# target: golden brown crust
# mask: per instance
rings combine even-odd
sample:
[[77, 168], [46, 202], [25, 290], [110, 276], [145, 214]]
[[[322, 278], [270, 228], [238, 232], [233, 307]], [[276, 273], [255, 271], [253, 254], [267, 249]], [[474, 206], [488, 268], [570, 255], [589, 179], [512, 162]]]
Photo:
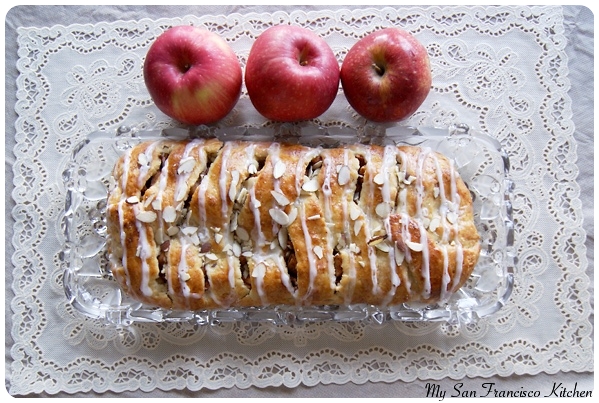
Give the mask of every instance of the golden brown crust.
[[126, 293], [145, 303], [171, 309], [196, 310], [219, 307], [285, 305], [338, 305], [362, 303], [383, 306], [415, 301], [428, 303], [446, 299], [466, 282], [476, 264], [480, 250], [478, 233], [474, 224], [470, 193], [449, 159], [429, 149], [412, 146], [375, 146], [357, 145], [333, 149], [324, 149], [277, 143], [224, 142], [213, 139], [186, 141], [164, 140], [139, 144], [121, 157], [113, 169], [114, 184], [107, 200], [108, 246], [113, 274]]

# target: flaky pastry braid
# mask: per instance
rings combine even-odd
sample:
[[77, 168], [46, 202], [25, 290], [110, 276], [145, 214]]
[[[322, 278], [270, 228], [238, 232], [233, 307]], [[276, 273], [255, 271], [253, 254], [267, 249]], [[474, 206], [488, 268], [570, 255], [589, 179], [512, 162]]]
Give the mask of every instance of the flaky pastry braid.
[[450, 159], [429, 149], [412, 146], [385, 146], [355, 145], [332, 149], [263, 142], [224, 142], [214, 139], [196, 139], [186, 141], [158, 140], [137, 145], [126, 152], [115, 165], [107, 209], [108, 249], [112, 273], [124, 291], [138, 301], [169, 309], [194, 310], [222, 307], [257, 307], [273, 305], [344, 305], [361, 303], [385, 306], [415, 301], [427, 303], [445, 300], [465, 283], [475, 267], [480, 252], [479, 235], [474, 223], [471, 195]]

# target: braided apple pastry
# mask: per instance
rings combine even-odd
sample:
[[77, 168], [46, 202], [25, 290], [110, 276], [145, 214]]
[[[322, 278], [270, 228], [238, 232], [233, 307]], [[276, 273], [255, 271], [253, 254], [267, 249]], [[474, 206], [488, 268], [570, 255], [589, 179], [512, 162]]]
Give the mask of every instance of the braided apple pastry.
[[429, 149], [412, 146], [377, 146], [355, 145], [331, 149], [276, 143], [242, 142], [224, 142], [214, 139], [195, 139], [186, 141], [164, 140], [143, 143], [127, 151], [116, 164], [107, 208], [108, 246], [112, 273], [125, 292], [139, 301], [164, 308], [190, 310], [211, 308], [280, 305], [341, 305], [361, 303], [384, 306], [416, 301], [426, 303], [445, 300], [468, 280], [480, 254], [479, 235], [474, 224], [471, 195], [449, 159]]

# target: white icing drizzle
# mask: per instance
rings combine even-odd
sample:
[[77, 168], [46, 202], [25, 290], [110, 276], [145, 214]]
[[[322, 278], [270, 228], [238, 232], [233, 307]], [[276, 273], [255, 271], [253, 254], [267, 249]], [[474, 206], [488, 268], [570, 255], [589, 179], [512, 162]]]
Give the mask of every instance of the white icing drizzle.
[[124, 155], [124, 158], [122, 167], [123, 171], [122, 173], [121, 180], [122, 196], [126, 196], [127, 195], [126, 190], [127, 192], [127, 183], [129, 175], [131, 155], [133, 150], [132, 148], [126, 151]]
[[[399, 185], [397, 199], [396, 213], [399, 213], [402, 220], [402, 237], [405, 230], [403, 223], [403, 215], [407, 214], [407, 202], [408, 192], [407, 188], [400, 183], [397, 184]], [[405, 177], [407, 166], [407, 162], [406, 155], [402, 150], [398, 150], [399, 157], [401, 160], [401, 169], [398, 171], [402, 173], [401, 177]], [[412, 294], [410, 279], [406, 273], [403, 277], [403, 283], [409, 296]], [[404, 256], [408, 256], [410, 252], [409, 250], [404, 251]]]
[[148, 178], [147, 177], [149, 170], [151, 166], [151, 162], [153, 158], [153, 154], [154, 150], [159, 143], [160, 142], [153, 142], [148, 146], [144, 152], [145, 158], [147, 163], [140, 166], [139, 169], [138, 184], [137, 182], [138, 188], [142, 186]]
[[[291, 283], [289, 274], [283, 256], [283, 245], [278, 245], [275, 250], [281, 251], [275, 255], [270, 254], [270, 261], [274, 261], [278, 270], [279, 270], [281, 281], [286, 288], [295, 299], [297, 296], [297, 292], [293, 287]], [[274, 176], [277, 164], [280, 160], [280, 144], [274, 142], [269, 149], [271, 161], [273, 168], [274, 188], [275, 192], [281, 193], [280, 178]], [[260, 229], [259, 210], [255, 223], [258, 229], [258, 238], [263, 245], [265, 242], [265, 237]], [[273, 234], [277, 234], [281, 230], [279, 225], [273, 222]], [[296, 184], [295, 182], [297, 193], [295, 194], [299, 197], [300, 191], [298, 187], [298, 179], [296, 176]], [[261, 300], [266, 304], [266, 296], [261, 296]], [[291, 205], [296, 205], [297, 197], [296, 200], [292, 201]], [[280, 208], [276, 203], [274, 208]], [[255, 192], [252, 191], [254, 199], [255, 199]], [[297, 167], [302, 167], [299, 163]]]
[[[377, 295], [380, 291], [380, 286], [378, 285], [376, 257], [376, 250], [375, 246], [368, 245], [368, 255], [370, 264], [372, 284], [373, 284], [372, 291], [373, 295]], [[375, 176], [371, 169], [372, 164], [366, 164], [366, 171], [364, 177], [370, 177], [370, 192], [369, 196], [368, 201], [374, 200], [374, 191], [375, 189], [373, 180]], [[367, 241], [372, 238], [371, 228], [367, 225], [364, 225], [365, 233]], [[366, 147], [366, 161], [371, 161], [372, 159], [370, 150]]]
[[[226, 143], [222, 150], [221, 167], [219, 174], [219, 184], [221, 203], [221, 211], [222, 217], [228, 217], [229, 205], [228, 201], [227, 174], [229, 170], [228, 165], [228, 160], [229, 160], [233, 143]], [[235, 269], [233, 256], [227, 256], [228, 275], [229, 285], [233, 290], [235, 287]], [[230, 224], [228, 220], [223, 220], [224, 225], [223, 226], [222, 232], [226, 238], [226, 244], [234, 244], [233, 235], [230, 229]]]
[[[332, 251], [335, 245], [331, 245], [331, 240], [334, 242], [329, 235], [329, 223], [332, 223], [331, 200], [332, 193], [331, 184], [332, 173], [334, 168], [330, 156], [326, 156], [323, 160], [323, 168], [324, 176], [322, 188], [324, 213], [325, 223], [325, 230], [327, 233], [327, 245], [328, 243], [330, 248]], [[327, 265], [331, 290], [335, 290], [336, 287], [335, 282], [335, 270], [333, 258], [327, 258]]]
[[[383, 202], [388, 204], [391, 206], [395, 204], [391, 199], [390, 175], [391, 175], [390, 169], [396, 165], [396, 161], [397, 147], [388, 145], [385, 146], [381, 170], [384, 180], [381, 191]], [[400, 277], [398, 276], [396, 268], [395, 252], [395, 248], [391, 247], [388, 252], [389, 262], [389, 267], [391, 278], [391, 286], [385, 298], [382, 303], [382, 306], [386, 306], [393, 298], [397, 288], [401, 283]], [[386, 233], [390, 235], [392, 233], [389, 214], [383, 220]]]
[[417, 209], [416, 216], [419, 228], [420, 236], [420, 243], [422, 246], [422, 259], [421, 272], [424, 279], [424, 285], [422, 293], [423, 298], [429, 298], [431, 291], [430, 268], [430, 252], [428, 246], [428, 238], [426, 229], [423, 224], [423, 214], [422, 209], [424, 190], [423, 178], [424, 176], [424, 163], [430, 152], [430, 148], [422, 148], [419, 154], [417, 163], [418, 165], [418, 171], [416, 177], [416, 185], [417, 201], [416, 205]]
[[[405, 246], [409, 242], [411, 237], [408, 229], [410, 217], [405, 211], [400, 213], [402, 228], [402, 236]], [[409, 295], [412, 296], [411, 283], [407, 274], [404, 279], [404, 284], [406, 288]], [[412, 258], [410, 249], [406, 246], [404, 252], [405, 256], [405, 261], [411, 262]]]
[[[222, 150], [221, 159], [221, 168], [218, 179], [220, 192], [221, 204], [221, 211], [222, 217], [228, 217], [228, 193], [227, 184], [228, 160], [230, 156], [231, 151], [232, 143], [226, 143]], [[227, 226], [229, 224], [224, 224]]]
[[[458, 284], [462, 274], [463, 264], [463, 248], [459, 240], [459, 219], [456, 219], [454, 225], [455, 235], [454, 240], [456, 247], [456, 270], [454, 274], [453, 288], [455, 288]], [[452, 201], [454, 208], [459, 211], [459, 207], [461, 202], [460, 197], [458, 193], [457, 186], [457, 174], [455, 170], [454, 163], [453, 159], [450, 159], [450, 167], [451, 189]]]
[[[279, 157], [280, 151], [280, 145], [277, 143], [273, 143], [269, 148], [269, 154], [271, 162], [273, 169], [273, 179], [274, 183], [273, 188], [276, 192], [280, 192], [280, 183], [279, 179], [274, 176], [274, 173], [276, 169], [277, 163], [280, 159]], [[273, 220], [272, 234], [276, 234], [279, 231], [280, 225]], [[278, 209], [282, 209], [276, 202], [273, 207], [273, 208]]]
[[[187, 186], [187, 182], [192, 172], [191, 170], [184, 172], [178, 172], [176, 182], [174, 193], [175, 200], [174, 203], [176, 204], [182, 200], [177, 200], [178, 196]], [[201, 139], [194, 139], [186, 145], [183, 153], [180, 160], [180, 163], [190, 157], [190, 154], [193, 148], [198, 145], [202, 145], [205, 141]], [[200, 160], [200, 165], [202, 162]]]
[[251, 210], [253, 214], [254, 220], [254, 230], [257, 236], [257, 239], [255, 243], [256, 249], [260, 249], [264, 247], [266, 242], [264, 233], [262, 232], [261, 225], [261, 217], [260, 210], [257, 206], [258, 201], [255, 194], [255, 186], [252, 186], [249, 191], [249, 198], [250, 196], [249, 205]]
[[228, 272], [228, 278], [230, 286], [233, 290], [235, 287], [236, 280], [235, 273], [235, 260], [234, 256], [229, 256], [228, 254], [227, 258]]
[[124, 228], [124, 222], [123, 203], [126, 203], [124, 196], [118, 203], [118, 212], [120, 228], [120, 238], [123, 255], [122, 258], [122, 266], [124, 270], [125, 274], [125, 278], [127, 289], [131, 289], [131, 281], [127, 261], [128, 257], [127, 252], [126, 241], [127, 237]]
[[291, 284], [289, 276], [284, 268], [285, 264], [279, 250], [271, 252], [263, 253], [255, 253], [252, 257], [255, 265], [251, 275], [255, 280], [256, 290], [263, 305], [268, 304], [268, 299], [264, 290], [264, 279], [267, 269], [274, 264], [278, 269], [281, 274], [281, 281], [290, 293], [295, 296], [295, 293]]
[[[348, 204], [353, 202], [353, 196], [351, 188], [347, 186], [344, 194], [342, 207], [343, 211], [344, 235], [346, 238], [346, 247], [352, 244], [353, 238], [353, 230], [350, 225], [351, 221], [349, 215], [349, 209]], [[349, 262], [348, 273], [343, 272], [343, 276], [348, 278], [348, 282], [345, 287], [344, 302], [346, 305], [351, 303], [352, 297], [356, 282], [356, 276], [355, 257], [354, 252], [350, 250], [348, 254], [349, 258]], [[349, 167], [349, 149], [344, 149], [344, 165]]]
[[[398, 203], [396, 207], [396, 212], [400, 214], [402, 226], [402, 238], [405, 239], [406, 229], [406, 222], [405, 218], [407, 215], [407, 188], [400, 185], [399, 183], [398, 196]], [[406, 172], [407, 168], [407, 159], [406, 155], [402, 150], [397, 150], [401, 160], [401, 171], [405, 177]], [[412, 296], [411, 289], [411, 282], [406, 272], [403, 278], [403, 283], [408, 295]], [[408, 247], [404, 252], [405, 257], [406, 261], [411, 261], [411, 255]]]
[[163, 168], [160, 173], [158, 188], [158, 190], [152, 203], [152, 206], [156, 212], [158, 225], [157, 226], [157, 230], [155, 234], [158, 244], [162, 244], [164, 240], [164, 236], [165, 228], [164, 222], [162, 218], [162, 196], [166, 187], [167, 183], [168, 175], [168, 163], [166, 160]]
[[[249, 198], [248, 205], [251, 211], [254, 218], [254, 225], [252, 230], [253, 236], [254, 253], [256, 253], [264, 247], [265, 243], [265, 237], [262, 231], [261, 226], [261, 216], [259, 206], [259, 202], [256, 197], [255, 190], [255, 181], [252, 186], [248, 188], [248, 192]], [[249, 162], [255, 160], [255, 145], [251, 143], [246, 149], [246, 155]]]
[[443, 234], [441, 239], [443, 243], [448, 243], [449, 231], [447, 223], [447, 209], [448, 211], [447, 203], [445, 185], [443, 178], [442, 171], [438, 159], [435, 157], [434, 159], [436, 168], [437, 178], [439, 189], [440, 204], [439, 207], [439, 213], [441, 217], [441, 224], [443, 228]]
[[206, 198], [206, 194], [209, 182], [206, 178], [208, 175], [208, 170], [207, 168], [205, 175], [201, 180], [197, 190], [198, 216], [198, 235], [201, 243], [206, 243], [209, 239], [208, 229], [207, 227]]
[[305, 241], [306, 247], [306, 251], [308, 256], [309, 272], [309, 282], [307, 290], [304, 299], [306, 299], [312, 294], [314, 285], [314, 281], [316, 277], [317, 273], [317, 269], [315, 264], [316, 260], [313, 252], [311, 239], [310, 234], [308, 230], [306, 218], [305, 205], [302, 205], [299, 209], [298, 216], [301, 223]]
[[443, 302], [448, 299], [448, 287], [450, 280], [450, 276], [448, 271], [449, 261], [447, 248], [447, 244], [441, 245], [441, 250], [443, 257], [443, 271], [441, 291], [440, 300]]
[[326, 156], [323, 160], [323, 168], [324, 176], [323, 183], [321, 188], [323, 196], [324, 201], [323, 206], [324, 208], [325, 222], [328, 223], [332, 221], [331, 216], [331, 199], [332, 193], [331, 184], [331, 180], [333, 165], [330, 157]]
[[187, 250], [190, 245], [181, 238], [181, 257], [177, 269], [178, 278], [183, 296], [188, 300], [191, 298], [199, 299], [202, 296], [198, 293], [192, 293], [184, 278], [188, 273], [189, 268], [187, 262]]
[[266, 273], [267, 267], [266, 263], [262, 262], [257, 262], [252, 271], [252, 275], [255, 279], [254, 284], [255, 282], [257, 292], [262, 304], [265, 305], [268, 303], [263, 287], [264, 283], [264, 278]]
[[290, 294], [296, 299], [297, 297], [297, 290], [293, 287], [284, 259], [282, 254], [278, 254], [280, 255], [275, 256], [277, 266], [279, 269], [281, 277], [281, 281]]
[[[442, 171], [437, 156], [434, 157], [439, 188], [440, 206], [439, 211], [443, 228], [443, 235], [441, 240], [443, 244], [444, 248], [445, 257], [447, 257], [447, 245], [449, 242], [450, 229], [451, 225], [448, 222], [447, 217], [449, 208], [448, 206], [449, 202], [446, 197]], [[455, 234], [454, 240], [456, 249], [456, 271], [454, 275], [453, 283], [450, 290], [448, 287], [449, 280], [448, 265], [448, 261], [444, 266], [444, 280], [442, 290], [443, 299], [449, 298], [447, 292], [453, 292], [461, 277], [463, 262], [463, 248], [459, 241], [458, 233], [459, 227], [459, 220], [456, 219], [454, 225], [453, 223]], [[460, 203], [460, 199], [457, 188], [457, 176], [454, 165], [454, 161], [450, 159], [450, 184], [451, 204], [453, 208], [459, 208]]]
[[[148, 260], [151, 256], [151, 252], [149, 244], [147, 240], [147, 231], [146, 233], [145, 225], [136, 219], [135, 223], [139, 236], [138, 240], [139, 252], [139, 257], [141, 261], [141, 278], [140, 291], [146, 296], [150, 296], [154, 293], [149, 285], [150, 279], [150, 270]], [[138, 205], [134, 205], [134, 213], [137, 215], [139, 211]]]

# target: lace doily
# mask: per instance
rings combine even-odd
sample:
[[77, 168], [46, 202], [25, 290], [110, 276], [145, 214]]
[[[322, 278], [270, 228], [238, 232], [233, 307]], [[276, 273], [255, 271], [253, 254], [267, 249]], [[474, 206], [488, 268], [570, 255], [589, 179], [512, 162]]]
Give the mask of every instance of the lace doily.
[[[593, 370], [591, 308], [579, 193], [573, 123], [561, 9], [557, 7], [394, 8], [304, 12], [189, 16], [180, 18], [18, 29], [19, 52], [14, 187], [13, 288], [9, 393], [151, 390], [189, 389], [314, 384], [451, 378]], [[443, 127], [463, 122], [498, 139], [510, 154], [512, 177], [516, 184], [513, 203], [518, 258], [515, 287], [509, 304], [496, 314], [474, 324], [457, 327], [440, 323], [386, 323], [379, 326], [356, 323], [315, 323], [296, 327], [231, 323], [203, 327], [183, 323], [149, 324], [115, 327], [83, 316], [69, 305], [63, 293], [60, 214], [65, 202], [65, 191], [61, 176], [74, 146], [89, 132], [101, 129], [114, 130], [125, 122], [136, 122], [139, 129], [154, 129], [176, 125], [155, 108], [144, 86], [141, 66], [148, 47], [166, 27], [181, 24], [200, 25], [218, 33], [232, 45], [244, 66], [252, 42], [265, 28], [278, 23], [294, 23], [313, 29], [331, 45], [340, 62], [355, 40], [380, 27], [400, 26], [414, 33], [430, 52], [433, 72], [433, 90], [421, 108], [407, 123]], [[347, 105], [341, 90], [334, 104], [318, 121], [325, 125], [357, 127], [364, 123]], [[251, 107], [245, 89], [237, 107], [220, 125], [267, 124]]]

